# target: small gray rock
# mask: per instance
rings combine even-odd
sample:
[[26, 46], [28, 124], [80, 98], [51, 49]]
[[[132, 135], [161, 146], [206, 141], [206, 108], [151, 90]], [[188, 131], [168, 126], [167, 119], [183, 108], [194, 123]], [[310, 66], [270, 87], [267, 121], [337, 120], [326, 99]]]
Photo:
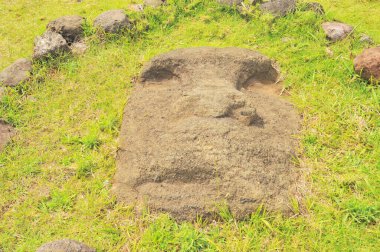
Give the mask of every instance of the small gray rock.
[[101, 14], [96, 18], [94, 22], [94, 26], [100, 28], [106, 32], [107, 33], [118, 33], [122, 31], [123, 30], [130, 28], [131, 24], [129, 20], [127, 15], [125, 14], [124, 10], [111, 10]]
[[325, 13], [323, 6], [320, 3], [316, 2], [309, 2], [305, 4], [304, 9], [306, 11], [312, 11], [319, 15], [324, 15]]
[[51, 242], [45, 244], [39, 248], [38, 248], [36, 252], [96, 252], [96, 250], [92, 248], [91, 248], [84, 244], [73, 240], [65, 239], [64, 240], [60, 240]]
[[289, 13], [295, 11], [296, 7], [296, 0], [273, 0], [271, 1], [262, 3], [260, 6], [260, 10], [265, 13], [269, 13], [275, 16], [279, 17], [284, 16]]
[[146, 6], [150, 6], [155, 8], [160, 6], [164, 4], [167, 1], [165, 0], [144, 0], [144, 5]]
[[47, 25], [47, 29], [54, 32], [61, 34], [66, 41], [70, 44], [81, 39], [83, 36], [83, 27], [85, 19], [83, 17], [77, 16], [65, 16], [57, 19], [51, 22]]
[[33, 59], [42, 59], [51, 56], [55, 56], [61, 53], [65, 52], [69, 50], [69, 47], [66, 40], [58, 33], [50, 31], [46, 31], [42, 36], [38, 36], [35, 40], [35, 45], [34, 50]]
[[341, 40], [345, 38], [352, 33], [353, 29], [353, 27], [349, 25], [343, 23], [337, 22], [324, 22], [322, 25], [322, 27], [328, 39], [334, 42]]
[[217, 2], [223, 5], [235, 6], [239, 5], [244, 1], [242, 0], [217, 0]]
[[73, 55], [82, 55], [86, 52], [88, 48], [85, 42], [81, 41], [80, 41], [73, 43], [70, 47], [70, 49]]
[[13, 87], [29, 79], [31, 71], [32, 71], [32, 63], [30, 60], [26, 59], [19, 59], [16, 61], [11, 65], [3, 70], [0, 74], [0, 83], [4, 86], [9, 86]]

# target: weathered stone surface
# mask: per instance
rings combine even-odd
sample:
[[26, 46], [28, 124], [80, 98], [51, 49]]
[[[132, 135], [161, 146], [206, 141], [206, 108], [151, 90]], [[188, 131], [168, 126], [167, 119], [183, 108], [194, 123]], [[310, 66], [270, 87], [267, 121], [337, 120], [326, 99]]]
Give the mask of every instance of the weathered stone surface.
[[154, 8], [158, 7], [162, 5], [167, 1], [165, 0], [144, 0], [144, 5], [147, 6], [154, 7]]
[[335, 41], [341, 40], [345, 38], [349, 35], [350, 35], [353, 30], [353, 27], [349, 25], [343, 23], [337, 22], [324, 22], [322, 25], [322, 27], [328, 39], [332, 41], [333, 42], [337, 42]]
[[271, 60], [256, 52], [239, 48], [212, 48], [204, 47], [178, 50], [156, 57], [145, 67], [125, 109], [120, 138], [121, 140], [117, 163], [117, 172], [114, 179], [113, 189], [119, 200], [136, 204], [138, 211], [145, 203], [153, 211], [166, 211], [179, 220], [194, 220], [197, 214], [206, 217], [212, 217], [219, 202], [226, 202], [236, 218], [243, 219], [263, 203], [269, 210], [288, 212], [288, 196], [295, 196], [299, 173], [291, 161], [297, 142], [292, 136], [298, 132], [299, 117], [291, 105], [276, 94], [279, 73]]
[[83, 32], [83, 27], [85, 20], [83, 17], [77, 16], [65, 16], [57, 19], [51, 22], [47, 25], [47, 29], [54, 32], [61, 34], [64, 39], [70, 44], [81, 39], [83, 36], [84, 30]]
[[217, 0], [217, 2], [221, 4], [226, 5], [232, 6], [241, 4], [244, 1], [242, 0]]
[[274, 0], [266, 2], [265, 2], [260, 5], [260, 9], [262, 12], [269, 13], [275, 16], [284, 16], [289, 13], [295, 11], [296, 7], [296, 0]]
[[70, 49], [73, 55], [82, 55], [86, 52], [88, 48], [85, 42], [83, 41], [79, 41], [74, 43], [70, 46]]
[[144, 5], [142, 4], [129, 4], [127, 8], [132, 11], [138, 12], [142, 12], [144, 9]]
[[16, 133], [14, 128], [10, 125], [8, 124], [4, 121], [0, 119], [0, 150], [1, 152], [6, 145], [11, 139], [15, 134]]
[[316, 2], [309, 2], [305, 4], [304, 9], [304, 10], [311, 11], [315, 12], [315, 13], [320, 15], [324, 15], [325, 13], [323, 6], [320, 3]]
[[96, 18], [94, 22], [94, 26], [100, 28], [106, 32], [107, 33], [118, 33], [126, 29], [130, 28], [131, 24], [129, 20], [127, 15], [125, 14], [124, 10], [111, 10], [101, 14]]
[[35, 40], [34, 54], [33, 57], [35, 59], [42, 59], [51, 56], [55, 56], [61, 53], [65, 52], [69, 50], [69, 47], [65, 39], [59, 34], [55, 32], [50, 31], [46, 31], [42, 36], [38, 36]]
[[39, 248], [38, 248], [36, 252], [96, 252], [96, 250], [92, 248], [91, 248], [84, 244], [73, 240], [65, 239], [64, 240], [60, 240], [51, 242], [43, 245]]
[[354, 67], [357, 74], [361, 75], [361, 77], [369, 81], [378, 82], [380, 82], [380, 46], [378, 47], [366, 49], [359, 55], [354, 59]]
[[3, 70], [0, 74], [0, 85], [7, 86], [16, 86], [21, 83], [28, 80], [30, 76], [30, 74], [32, 70], [32, 63], [30, 60], [26, 59], [19, 59], [16, 61], [11, 65]]

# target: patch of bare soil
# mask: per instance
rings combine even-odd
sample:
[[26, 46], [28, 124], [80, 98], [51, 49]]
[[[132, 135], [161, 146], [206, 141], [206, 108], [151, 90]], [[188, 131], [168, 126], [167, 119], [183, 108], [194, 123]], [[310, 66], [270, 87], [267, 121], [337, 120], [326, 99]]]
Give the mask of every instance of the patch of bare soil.
[[15, 133], [15, 131], [13, 127], [2, 120], [0, 120], [0, 152], [11, 139]]

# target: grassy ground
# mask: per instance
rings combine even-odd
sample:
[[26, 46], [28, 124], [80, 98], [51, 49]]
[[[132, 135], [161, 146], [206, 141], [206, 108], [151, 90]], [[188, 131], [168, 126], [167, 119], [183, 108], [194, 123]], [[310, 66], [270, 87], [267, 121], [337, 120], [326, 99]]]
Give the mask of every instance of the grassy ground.
[[[0, 103], [0, 116], [16, 126], [19, 134], [0, 156], [0, 251], [33, 251], [44, 242], [62, 238], [70, 238], [82, 241], [102, 251], [119, 251], [125, 246], [131, 251], [245, 251], [268, 250], [375, 251], [380, 247], [380, 171], [380, 90], [361, 81], [353, 72], [352, 56], [357, 54], [365, 47], [356, 36], [330, 46], [334, 56], [328, 56], [326, 52], [327, 43], [320, 27], [321, 21], [337, 19], [356, 26], [355, 34], [367, 33], [380, 44], [378, 16], [380, 9], [380, 1], [338, 0], [321, 0], [327, 11], [326, 17], [319, 17], [310, 12], [300, 12], [275, 20], [269, 17], [251, 17], [247, 20], [232, 10], [220, 7], [208, 1], [181, 1], [159, 10], [148, 10], [146, 16], [132, 15], [141, 24], [134, 34], [100, 39], [88, 28], [88, 42], [92, 48], [82, 57], [65, 57], [43, 64], [36, 65], [32, 81], [15, 90], [7, 89]], [[218, 222], [176, 223], [165, 215], [145, 215], [137, 218], [130, 207], [116, 202], [109, 192], [114, 172], [118, 133], [122, 111], [132, 87], [133, 79], [139, 72], [142, 65], [155, 55], [174, 49], [193, 46], [237, 46], [257, 50], [277, 60], [285, 76], [290, 98], [304, 118], [301, 138], [303, 159], [298, 160], [305, 171], [311, 192], [304, 201], [293, 205], [294, 216], [287, 218], [279, 214], [255, 213], [246, 222], [237, 222], [227, 213], [220, 213], [225, 221]], [[89, 24], [101, 11], [126, 7], [128, 1], [115, 0], [107, 1], [86, 0], [80, 3], [75, 0], [1, 0], [0, 5], [0, 69], [19, 57], [31, 55], [34, 36], [42, 33], [48, 21], [66, 14], [78, 14], [88, 17]], [[150, 30], [145, 33], [143, 24], [149, 24]]]

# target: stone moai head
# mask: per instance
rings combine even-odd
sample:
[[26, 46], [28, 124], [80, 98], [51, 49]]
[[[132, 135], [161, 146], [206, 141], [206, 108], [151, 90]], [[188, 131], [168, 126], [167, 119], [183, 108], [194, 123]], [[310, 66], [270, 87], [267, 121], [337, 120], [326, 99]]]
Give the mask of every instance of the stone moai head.
[[244, 218], [262, 204], [270, 210], [287, 212], [288, 196], [294, 196], [299, 176], [291, 161], [297, 144], [292, 135], [298, 132], [299, 117], [291, 105], [268, 90], [272, 90], [279, 78], [279, 72], [273, 61], [258, 53], [247, 49], [233, 48], [214, 48], [205, 47], [176, 50], [152, 59], [144, 68], [137, 85], [125, 109], [121, 135], [121, 149], [118, 156], [114, 187], [114, 191], [120, 200], [136, 204], [139, 208], [146, 206], [153, 210], [169, 212], [175, 218], [181, 220], [193, 220], [198, 216], [214, 218], [219, 205], [226, 204], [236, 218]]

